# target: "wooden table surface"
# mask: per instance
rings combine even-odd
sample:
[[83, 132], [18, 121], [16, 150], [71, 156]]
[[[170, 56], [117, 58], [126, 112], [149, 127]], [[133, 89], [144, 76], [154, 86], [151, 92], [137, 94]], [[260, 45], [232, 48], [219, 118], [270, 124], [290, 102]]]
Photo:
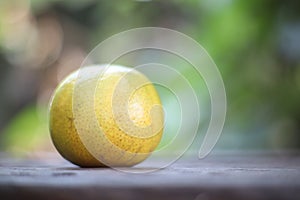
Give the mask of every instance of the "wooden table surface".
[[[135, 174], [121, 172], [113, 169], [105, 168], [79, 168], [61, 159], [54, 158], [50, 156], [42, 159], [18, 159], [10, 157], [5, 154], [0, 154], [0, 199], [82, 199], [84, 200], [91, 199], [174, 199], [201, 200], [228, 199], [233, 200], [238, 199], [246, 200], [259, 199], [291, 199], [300, 200], [300, 153], [274, 153], [224, 153], [211, 155], [204, 159], [200, 160], [195, 156], [189, 156], [181, 159], [167, 168], [150, 173]], [[142, 172], [153, 167], [148, 164], [148, 166], [138, 166], [135, 170]]]

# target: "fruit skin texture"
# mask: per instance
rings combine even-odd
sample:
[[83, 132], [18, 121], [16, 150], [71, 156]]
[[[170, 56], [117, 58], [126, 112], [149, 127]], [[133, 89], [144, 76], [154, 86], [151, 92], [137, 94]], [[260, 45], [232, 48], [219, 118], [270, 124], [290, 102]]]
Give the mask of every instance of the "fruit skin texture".
[[111, 65], [108, 69], [103, 66], [92, 66], [83, 68], [71, 74], [59, 85], [54, 94], [50, 104], [49, 113], [49, 121], [51, 137], [55, 147], [62, 156], [74, 164], [83, 167], [99, 167], [103, 166], [118, 167], [132, 166], [145, 160], [158, 145], [162, 136], [164, 119], [160, 99], [153, 85], [143, 74], [133, 69], [120, 66]]

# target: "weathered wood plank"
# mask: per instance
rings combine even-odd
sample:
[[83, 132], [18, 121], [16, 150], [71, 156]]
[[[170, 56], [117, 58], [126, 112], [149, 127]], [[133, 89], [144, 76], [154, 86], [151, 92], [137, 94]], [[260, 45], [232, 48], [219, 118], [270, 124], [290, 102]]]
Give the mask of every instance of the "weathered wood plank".
[[[192, 199], [190, 200], [210, 199], [300, 199], [300, 154], [274, 153], [260, 154], [219, 154], [210, 156], [202, 160], [198, 160], [196, 156], [184, 158], [164, 169], [152, 173], [138, 174], [133, 174], [121, 172], [111, 169], [106, 168], [92, 169], [85, 169], [79, 168], [60, 159], [50, 158], [40, 160], [34, 159], [18, 160], [10, 158], [4, 156], [0, 156], [0, 199], [20, 199], [20, 197], [31, 199], [94, 199], [98, 198], [143, 199]], [[142, 171], [153, 166], [137, 166], [135, 170]]]

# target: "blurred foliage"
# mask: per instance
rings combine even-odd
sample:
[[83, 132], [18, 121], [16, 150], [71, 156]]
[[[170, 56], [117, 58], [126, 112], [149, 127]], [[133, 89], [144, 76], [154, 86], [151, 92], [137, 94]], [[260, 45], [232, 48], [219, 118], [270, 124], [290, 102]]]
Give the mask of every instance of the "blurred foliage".
[[[203, 45], [212, 57], [221, 71], [227, 91], [228, 105], [228, 112], [226, 124], [218, 147], [232, 149], [246, 148], [250, 149], [263, 148], [300, 148], [300, 1], [258, 0], [247, 1], [241, 0], [208, 0], [140, 1], [52, 0], [17, 0], [11, 1], [5, 0], [0, 3], [0, 55], [1, 93], [0, 108], [1, 112], [0, 121], [0, 129], [13, 130], [3, 132], [8, 137], [15, 138], [7, 141], [16, 140], [25, 141], [24, 136], [16, 137], [16, 132], [20, 131], [19, 127], [24, 127], [30, 139], [30, 130], [34, 130], [34, 123], [38, 128], [39, 124], [30, 117], [23, 117], [22, 121], [19, 116], [24, 116], [23, 108], [34, 103], [46, 106], [53, 90], [59, 81], [67, 74], [78, 67], [87, 53], [103, 40], [112, 35], [131, 28], [147, 26], [158, 26], [178, 30], [190, 36]], [[184, 74], [192, 80], [193, 72], [187, 70]], [[194, 83], [194, 87], [201, 87]], [[168, 132], [172, 132], [171, 126]]]
[[51, 139], [47, 135], [47, 122], [45, 113], [44, 109], [33, 106], [28, 106], [19, 112], [17, 116], [12, 120], [3, 132], [4, 136], [2, 142], [5, 141], [3, 145], [6, 150], [13, 152], [19, 152], [26, 154], [27, 152], [31, 152], [35, 150], [45, 150], [49, 149], [49, 142], [44, 139], [46, 138]]

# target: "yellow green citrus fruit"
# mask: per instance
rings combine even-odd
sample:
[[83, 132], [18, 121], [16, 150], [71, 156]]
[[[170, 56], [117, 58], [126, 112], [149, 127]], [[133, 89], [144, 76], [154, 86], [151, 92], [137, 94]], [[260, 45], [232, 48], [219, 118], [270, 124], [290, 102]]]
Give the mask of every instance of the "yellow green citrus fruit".
[[132, 166], [145, 160], [158, 145], [162, 136], [164, 119], [163, 112], [159, 96], [153, 84], [141, 73], [131, 68], [113, 65], [108, 67], [100, 66], [85, 67], [72, 73], [59, 85], [54, 94], [50, 104], [49, 115], [50, 131], [52, 140], [59, 153], [66, 159], [75, 164], [83, 167], [116, 166]]

